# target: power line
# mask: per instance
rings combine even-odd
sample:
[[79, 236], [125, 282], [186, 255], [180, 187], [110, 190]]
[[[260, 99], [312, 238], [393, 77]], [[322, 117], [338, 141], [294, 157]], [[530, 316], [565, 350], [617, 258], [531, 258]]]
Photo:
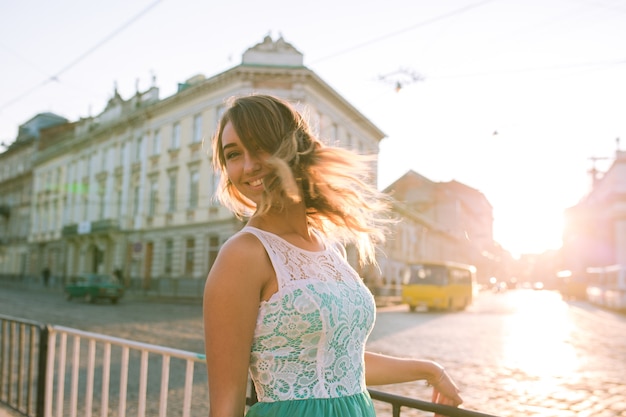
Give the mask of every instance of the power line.
[[142, 17], [158, 4], [162, 0], [156, 0], [129, 20], [115, 30], [92, 47], [68, 64], [51, 76], [17, 96], [0, 105], [0, 111], [6, 108], [29, 95], [36, 90], [51, 82], [60, 82], [59, 77], [64, 73], [75, 66], [95, 51]]
[[467, 74], [458, 74], [428, 77], [432, 79], [441, 79], [464, 78], [498, 75], [514, 74], [532, 72], [555, 71], [571, 69], [576, 69], [594, 67], [613, 66], [626, 64], [626, 59], [620, 59], [622, 60], [585, 62], [559, 65], [538, 67], [532, 67], [517, 69], [508, 69], [479, 72]]
[[454, 16], [460, 14], [464, 13], [472, 9], [480, 7], [496, 0], [484, 0], [479, 2], [468, 5], [452, 11], [426, 20], [406, 28], [380, 36], [365, 42], [337, 52], [313, 61], [311, 64], [319, 63], [319, 62], [333, 58], [378, 42], [389, 38], [394, 37], [413, 30]]
[[156, 0], [138, 14], [125, 23], [113, 32], [98, 43], [69, 64], [67, 65], [50, 78], [53, 80], [57, 80], [60, 75], [68, 70], [73, 67], [85, 58], [107, 42], [113, 38], [136, 21], [140, 19], [144, 15], [158, 4], [162, 0]]
[[0, 43], [0, 47], [4, 48], [20, 60], [35, 70], [46, 76], [50, 75], [44, 70], [36, 64], [32, 62], [13, 49], [2, 43]]

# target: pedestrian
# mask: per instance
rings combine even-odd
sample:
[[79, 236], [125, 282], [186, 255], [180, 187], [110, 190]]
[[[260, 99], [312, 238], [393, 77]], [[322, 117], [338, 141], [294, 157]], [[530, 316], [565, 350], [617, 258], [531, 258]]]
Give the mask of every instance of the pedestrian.
[[223, 114], [213, 141], [213, 162], [220, 174], [219, 201], [248, 223], [224, 243], [208, 275], [204, 291], [203, 314], [211, 417], [240, 417], [244, 415], [248, 373], [253, 381], [259, 401], [248, 409], [247, 417], [274, 416], [310, 417], [331, 416], [375, 416], [374, 408], [366, 386], [425, 380], [433, 386], [433, 402], [456, 406], [462, 402], [455, 383], [441, 365], [433, 361], [393, 357], [365, 351], [366, 340], [374, 325], [375, 303], [372, 295], [346, 259], [345, 244], [353, 244], [363, 262], [375, 263], [375, 245], [383, 241], [385, 226], [389, 221], [387, 197], [367, 182], [371, 160], [341, 148], [326, 146], [312, 134], [307, 123], [290, 103], [272, 96], [255, 94], [234, 99]]
[[123, 285], [126, 283], [124, 283], [122, 270], [118, 267], [114, 269], [113, 274], [114, 278], [116, 279], [119, 284]]
[[48, 287], [49, 283], [50, 275], [50, 270], [47, 266], [45, 267], [44, 267], [42, 271], [42, 275], [43, 283], [45, 287]]

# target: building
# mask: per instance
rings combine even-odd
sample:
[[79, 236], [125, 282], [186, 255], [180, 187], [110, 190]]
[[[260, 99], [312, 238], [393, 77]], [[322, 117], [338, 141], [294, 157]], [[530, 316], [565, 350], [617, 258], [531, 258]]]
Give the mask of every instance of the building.
[[[186, 290], [196, 294], [224, 241], [244, 225], [212, 199], [217, 180], [211, 166], [210, 140], [229, 97], [257, 92], [277, 95], [290, 101], [307, 116], [320, 137], [330, 143], [368, 154], [378, 155], [378, 144], [385, 134], [303, 64], [303, 55], [282, 38], [273, 41], [269, 36], [243, 54], [241, 64], [209, 78], [199, 74], [180, 84], [176, 94], [161, 100], [156, 85], [125, 100], [115, 91], [101, 114], [43, 131], [47, 141], [38, 148], [32, 173], [33, 183], [30, 225], [28, 240], [33, 251], [28, 262], [30, 275], [49, 263], [53, 276], [68, 277], [81, 272], [110, 273], [120, 267], [128, 284], [147, 289], [186, 285]], [[373, 163], [371, 181], [376, 184], [377, 165]], [[354, 250], [349, 252], [352, 264], [358, 264]]]
[[605, 173], [601, 174], [593, 167], [590, 171], [592, 175], [592, 186], [590, 192], [576, 205], [566, 210], [561, 259], [561, 269], [559, 287], [566, 295], [579, 295], [574, 291], [582, 286], [587, 299], [594, 304], [626, 312], [626, 152], [619, 149], [619, 138], [618, 145], [613, 162]]
[[493, 240], [493, 215], [492, 206], [481, 192], [457, 181], [443, 182], [434, 182], [413, 171], [409, 171], [385, 189], [396, 201], [393, 209], [400, 220], [395, 226], [391, 238], [384, 247], [385, 258], [381, 259], [381, 272], [384, 284], [399, 285], [404, 264], [422, 261], [452, 261], [477, 266], [477, 274], [479, 282], [487, 282], [491, 276], [507, 276], [502, 270], [501, 257], [506, 254]]
[[[211, 166], [211, 139], [229, 97], [257, 92], [276, 95], [291, 101], [308, 119], [319, 137], [327, 142], [376, 157], [385, 134], [313, 72], [303, 65], [303, 55], [282, 38], [274, 40], [269, 36], [243, 53], [241, 64], [214, 76], [197, 75], [179, 84], [177, 93], [161, 99], [154, 79], [151, 87], [125, 99], [115, 90], [101, 113], [71, 122], [57, 116], [39, 115], [21, 127], [17, 142], [1, 155], [0, 189], [8, 191], [0, 195], [0, 275], [19, 274], [37, 277], [45, 266], [59, 283], [80, 272], [109, 273], [120, 269], [127, 285], [138, 289], [175, 292], [197, 296], [221, 245], [244, 225], [213, 199], [218, 180]], [[492, 208], [482, 193], [459, 182], [435, 183], [411, 170], [384, 190], [394, 196], [393, 210], [400, 221], [392, 227], [390, 238], [378, 256], [380, 268], [360, 268], [355, 249], [347, 247], [349, 261], [372, 288], [398, 288], [405, 264], [422, 260], [449, 260], [477, 265], [480, 279], [504, 273], [496, 268], [503, 251], [492, 240]], [[377, 183], [377, 163], [372, 163], [371, 182]], [[32, 161], [18, 170], [19, 161]]]
[[626, 151], [617, 150], [612, 164], [603, 175], [592, 169], [592, 187], [589, 193], [576, 205], [567, 209], [565, 215], [562, 254], [563, 269], [568, 269], [575, 273], [583, 273], [588, 267], [598, 267], [614, 265], [620, 265], [626, 267]]
[[19, 127], [17, 138], [0, 156], [0, 274], [7, 276], [22, 277], [29, 273], [35, 273], [40, 270], [29, 269], [29, 258], [30, 248], [28, 242], [28, 237], [31, 226], [31, 209], [33, 190], [33, 166], [38, 146], [42, 143], [41, 131], [51, 127], [66, 124], [67, 120], [60, 116], [50, 113], [43, 113], [37, 115]]

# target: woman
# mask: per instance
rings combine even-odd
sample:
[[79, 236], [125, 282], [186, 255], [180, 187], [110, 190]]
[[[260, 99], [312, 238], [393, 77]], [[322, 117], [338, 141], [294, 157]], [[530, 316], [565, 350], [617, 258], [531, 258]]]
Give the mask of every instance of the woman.
[[375, 262], [374, 245], [382, 240], [388, 204], [386, 197], [366, 182], [368, 171], [367, 159], [343, 149], [325, 146], [314, 136], [300, 114], [286, 101], [267, 95], [251, 95], [236, 99], [223, 115], [213, 142], [213, 163], [221, 175], [218, 198], [239, 217], [249, 219], [245, 227], [224, 244], [207, 278], [203, 310], [210, 399], [210, 417], [240, 417], [244, 415], [248, 373], [252, 376], [259, 400], [246, 414], [251, 417], [268, 416], [319, 417], [324, 416], [375, 416], [374, 409], [365, 385], [379, 385], [424, 379], [434, 386], [433, 401], [456, 406], [462, 402], [455, 384], [441, 366], [431, 361], [404, 359], [366, 352], [364, 347], [375, 320], [375, 305], [372, 295], [346, 260], [343, 244], [354, 243], [363, 262]]

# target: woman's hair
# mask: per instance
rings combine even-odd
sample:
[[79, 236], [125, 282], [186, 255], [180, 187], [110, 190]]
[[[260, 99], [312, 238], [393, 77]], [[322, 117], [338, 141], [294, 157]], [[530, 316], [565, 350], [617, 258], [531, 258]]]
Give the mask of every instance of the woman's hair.
[[[213, 161], [216, 171], [220, 173], [220, 181], [216, 196], [222, 204], [229, 208], [240, 218], [251, 216], [255, 211], [262, 214], [272, 209], [281, 209], [289, 202], [304, 202], [309, 224], [323, 233], [345, 243], [354, 243], [358, 250], [361, 261], [375, 263], [375, 244], [384, 242], [385, 225], [391, 221], [387, 216], [390, 197], [378, 191], [370, 182], [373, 158], [356, 154], [343, 148], [326, 146], [312, 134], [307, 123], [290, 103], [272, 96], [255, 94], [235, 98], [220, 120], [218, 129], [213, 139]], [[229, 180], [226, 171], [226, 162], [222, 147], [222, 135], [225, 127], [229, 122], [248, 151], [262, 150], [272, 156], [266, 162], [274, 171], [265, 177], [263, 198], [259, 206], [241, 194]]]

